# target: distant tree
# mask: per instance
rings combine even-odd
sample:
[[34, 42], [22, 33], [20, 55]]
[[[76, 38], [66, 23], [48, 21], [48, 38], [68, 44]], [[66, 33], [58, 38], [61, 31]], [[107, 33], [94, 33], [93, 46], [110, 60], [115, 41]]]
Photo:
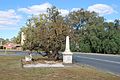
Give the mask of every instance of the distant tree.
[[11, 40], [11, 42], [18, 44], [20, 44], [21, 40], [20, 35], [16, 36], [18, 37], [13, 37]]
[[36, 29], [34, 27], [33, 23], [31, 19], [28, 19], [28, 22], [26, 23], [26, 27], [24, 27], [23, 31], [25, 35], [25, 39], [23, 47], [23, 49], [27, 49], [31, 51], [35, 49], [38, 44], [39, 45], [38, 43], [37, 45], [36, 39]]
[[115, 20], [114, 22], [115, 24], [114, 28], [116, 29], [120, 29], [120, 20], [116, 19]]
[[[73, 41], [76, 46], [77, 49], [80, 49], [77, 51], [88, 52], [96, 52], [97, 46], [97, 45], [101, 43], [99, 43], [99, 38], [96, 37], [97, 33], [104, 30], [104, 26], [103, 25], [104, 19], [103, 17], [99, 17], [95, 12], [90, 12], [83, 9], [80, 10], [71, 12], [68, 16], [68, 20], [70, 24], [70, 25], [74, 30], [74, 37], [75, 37], [74, 41]], [[97, 51], [99, 51], [98, 49]]]

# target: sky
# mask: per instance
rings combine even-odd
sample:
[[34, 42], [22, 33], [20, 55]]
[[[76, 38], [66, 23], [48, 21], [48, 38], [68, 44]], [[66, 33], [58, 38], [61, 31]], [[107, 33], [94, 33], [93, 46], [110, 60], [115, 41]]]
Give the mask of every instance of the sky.
[[120, 19], [120, 10], [119, 6], [120, 4], [120, 0], [0, 0], [0, 37], [6, 39], [10, 39], [17, 35], [20, 30], [21, 27], [25, 26], [26, 21], [30, 18], [31, 15], [36, 15], [44, 13], [46, 13], [47, 8], [49, 8], [54, 5], [55, 6], [56, 6], [63, 16], [67, 15], [69, 12], [78, 10], [82, 8], [89, 11], [94, 11], [100, 15], [101, 16], [105, 17], [106, 21], [111, 22], [109, 21], [114, 21], [116, 19]]

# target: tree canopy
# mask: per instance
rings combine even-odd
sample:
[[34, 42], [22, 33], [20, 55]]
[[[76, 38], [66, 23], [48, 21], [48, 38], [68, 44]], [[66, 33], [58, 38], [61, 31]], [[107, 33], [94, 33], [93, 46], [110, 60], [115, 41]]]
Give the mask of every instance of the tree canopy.
[[[24, 32], [26, 37], [25, 42], [23, 46], [23, 49], [28, 49], [32, 51], [33, 50], [38, 50], [36, 51], [42, 50], [48, 53], [49, 55], [49, 57], [56, 58], [57, 60], [57, 56], [59, 51], [63, 51], [65, 47], [65, 38], [66, 36], [70, 36], [71, 44], [71, 50], [74, 51], [87, 52], [100, 53], [119, 54], [120, 52], [120, 20], [117, 19], [113, 22], [106, 22], [104, 18], [104, 17], [99, 16], [98, 14], [94, 12], [90, 12], [83, 9], [76, 11], [71, 12], [67, 15], [66, 16], [62, 16], [58, 10], [54, 5], [52, 8], [48, 8], [47, 13], [48, 14], [42, 14], [35, 16], [31, 16], [33, 17], [27, 20], [25, 27], [22, 28], [20, 32], [18, 38], [17, 36], [16, 40], [20, 40], [20, 33], [23, 32]], [[52, 54], [49, 52], [52, 51]], [[20, 41], [15, 41], [18, 42]]]

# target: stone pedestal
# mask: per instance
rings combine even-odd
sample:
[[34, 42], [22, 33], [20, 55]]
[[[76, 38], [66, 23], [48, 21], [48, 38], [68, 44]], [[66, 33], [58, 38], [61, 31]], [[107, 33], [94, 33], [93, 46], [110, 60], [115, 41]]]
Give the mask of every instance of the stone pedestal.
[[70, 51], [69, 42], [69, 36], [67, 36], [66, 39], [66, 47], [64, 52], [63, 53], [63, 63], [70, 63], [71, 65], [72, 61], [72, 57], [73, 53]]
[[72, 55], [74, 55], [70, 52], [63, 52], [63, 63], [72, 63]]

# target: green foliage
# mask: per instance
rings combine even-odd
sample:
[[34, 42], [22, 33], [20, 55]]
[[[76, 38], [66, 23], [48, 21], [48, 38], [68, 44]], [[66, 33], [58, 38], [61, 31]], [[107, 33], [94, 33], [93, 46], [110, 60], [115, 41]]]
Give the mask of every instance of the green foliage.
[[3, 45], [9, 42], [11, 41], [8, 39], [6, 39], [0, 38], [0, 45]]
[[[41, 14], [38, 16], [34, 16], [30, 19], [27, 22], [24, 28], [21, 29], [21, 32], [24, 32], [26, 36], [25, 44], [23, 46], [24, 49], [35, 50], [42, 50], [48, 52], [53, 51], [53, 54], [54, 58], [57, 52], [58, 54], [58, 51], [64, 51], [65, 45], [65, 37], [69, 35], [70, 36], [71, 44], [71, 51], [89, 52], [98, 53], [116, 54], [120, 54], [120, 20], [117, 20], [117, 19], [113, 22], [105, 22], [104, 19], [105, 21], [104, 17], [100, 17], [99, 15], [94, 12], [90, 12], [83, 9], [76, 11], [70, 12], [69, 15], [63, 17], [55, 6], [51, 7], [53, 8], [48, 8], [47, 14]], [[13, 39], [17, 42], [19, 42], [18, 36], [17, 38]]]
[[[49, 55], [49, 57], [56, 58], [57, 58], [58, 52], [58, 51], [62, 50], [63, 51], [65, 47], [65, 40], [66, 36], [71, 34], [70, 32], [70, 28], [66, 22], [65, 23], [64, 17], [61, 16], [58, 11], [56, 7], [52, 6], [54, 7], [48, 9], [48, 14], [41, 14], [38, 16], [34, 16], [30, 19], [27, 21], [26, 26], [23, 30], [22, 28], [22, 33], [23, 31], [26, 37], [25, 41], [23, 42], [25, 42], [23, 46], [24, 50], [28, 49], [28, 50], [32, 51], [33, 50], [38, 50], [36, 51], [42, 50], [48, 53]], [[50, 51], [54, 52], [51, 55]]]
[[87, 52], [100, 53], [115, 54], [119, 54], [120, 52], [120, 47], [119, 43], [120, 39], [120, 20], [116, 20], [113, 22], [105, 22], [103, 17], [99, 17], [96, 13], [83, 10], [82, 8], [81, 10], [79, 10], [75, 12], [71, 12], [69, 15], [69, 21], [74, 30], [74, 36], [75, 36], [77, 40], [74, 41], [78, 44], [79, 44], [79, 49], [77, 48], [75, 43], [74, 44], [74, 49], [71, 50], [73, 50], [83, 52]]

